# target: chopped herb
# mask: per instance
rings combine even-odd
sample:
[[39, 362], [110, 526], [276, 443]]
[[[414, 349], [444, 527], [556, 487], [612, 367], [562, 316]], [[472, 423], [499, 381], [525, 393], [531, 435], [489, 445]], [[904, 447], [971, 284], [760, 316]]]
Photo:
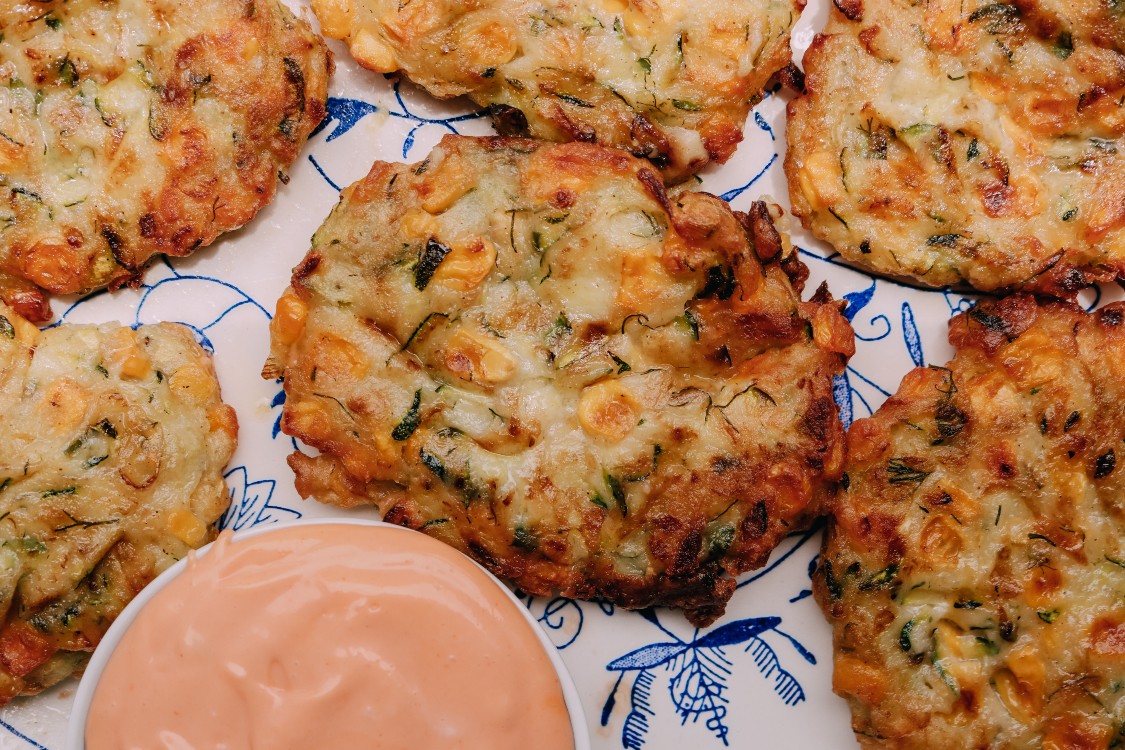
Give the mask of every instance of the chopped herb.
[[707, 556], [709, 560], [714, 560], [723, 556], [729, 549], [732, 545], [735, 538], [735, 526], [728, 524], [724, 524], [715, 529], [710, 537]]
[[436, 525], [444, 524], [449, 522], [449, 519], [445, 518], [441, 518], [428, 521], [420, 527], [420, 530], [423, 530], [431, 526]]
[[997, 655], [999, 652], [999, 645], [987, 638], [979, 636], [977, 636], [976, 641], [983, 655]]
[[975, 609], [981, 607], [981, 602], [974, 600], [959, 600], [952, 605], [957, 609]]
[[44, 17], [44, 21], [47, 26], [53, 30], [57, 30], [61, 27], [62, 23], [61, 19], [51, 14]]
[[1002, 507], [1004, 506], [1000, 505], [1002, 506], [998, 506], [994, 522], [994, 526], [998, 526], [999, 521], [1001, 517]]
[[829, 213], [835, 218], [843, 225], [848, 228], [847, 222], [838, 214], [832, 208], [828, 208]]
[[49, 490], [41, 494], [41, 497], [45, 499], [56, 496], [67, 495], [72, 495], [76, 493], [78, 488], [74, 486], [69, 487]]
[[606, 484], [615, 502], [624, 515], [628, 515], [628, 505], [626, 501], [625, 493], [620, 481], [612, 475], [606, 473], [605, 478]]
[[521, 525], [517, 525], [514, 530], [513, 545], [519, 549], [532, 550], [538, 547], [538, 539], [535, 535], [531, 533], [529, 529]]
[[1065, 222], [1071, 221], [1078, 213], [1078, 208], [1071, 208], [1064, 213], [1061, 218]]
[[0, 337], [11, 339], [14, 339], [15, 335], [15, 331], [14, 327], [7, 317], [0, 315]]
[[595, 493], [589, 498], [590, 502], [603, 509], [608, 511], [608, 506], [603, 499], [599, 493]]
[[84, 468], [93, 468], [107, 459], [109, 455], [103, 455], [99, 456], [96, 456], [89, 459], [83, 464]]
[[108, 419], [104, 419], [96, 425], [96, 428], [101, 431], [110, 438], [116, 439], [118, 435], [117, 431], [113, 424]]
[[565, 313], [560, 313], [553, 324], [546, 336], [546, 340], [549, 345], [553, 345], [562, 339], [570, 335], [573, 330]]
[[45, 543], [37, 538], [30, 536], [24, 536], [17, 540], [25, 552], [33, 555], [37, 555], [47, 551], [47, 547]]
[[1064, 425], [1064, 432], [1068, 432], [1072, 428], [1077, 425], [1081, 418], [1081, 414], [1077, 411], [1073, 411], [1068, 417]]
[[10, 476], [0, 481], [0, 492], [2, 492], [10, 486], [13, 480]]
[[843, 593], [841, 584], [835, 577], [833, 573], [833, 567], [830, 561], [826, 560], [822, 560], [821, 568], [824, 572], [825, 585], [832, 599], [837, 600], [841, 599]]
[[638, 59], [638, 63], [639, 65], [645, 73], [650, 73], [652, 68], [651, 67], [651, 61], [649, 57], [643, 57]]
[[1058, 546], [1050, 538], [1044, 535], [1036, 533], [1030, 533], [1027, 538], [1035, 540], [1035, 539], [1045, 541], [1053, 547]]
[[632, 369], [630, 365], [612, 352], [608, 352], [611, 358], [618, 366], [618, 374], [626, 372]]
[[708, 268], [706, 285], [696, 297], [705, 298], [715, 296], [722, 300], [728, 299], [733, 295], [736, 285], [736, 280], [733, 269], [724, 265], [719, 265]]
[[672, 103], [675, 108], [685, 111], [689, 111], [693, 112], [702, 110], [704, 107], [689, 101], [676, 99], [672, 99]]
[[909, 137], [917, 136], [935, 128], [934, 125], [926, 123], [916, 123], [900, 129], [896, 131], [898, 135]]
[[421, 399], [421, 391], [420, 389], [415, 392], [412, 404], [406, 414], [398, 424], [392, 431], [392, 438], [396, 441], [405, 441], [414, 433], [419, 424], [419, 418], [420, 414], [419, 410]]
[[1093, 137], [1088, 140], [1094, 148], [1105, 153], [1116, 154], [1117, 152], [1117, 148], [1116, 144], [1113, 140]]
[[966, 157], [968, 162], [979, 156], [979, 144], [977, 139], [973, 137], [968, 147]]
[[1014, 31], [1021, 15], [1018, 7], [1005, 3], [995, 3], [976, 9], [969, 17], [969, 23], [984, 21], [988, 22], [987, 30], [989, 34], [999, 34]]
[[1046, 611], [1041, 610], [1036, 612], [1040, 620], [1048, 624], [1053, 624], [1059, 615], [1059, 611], [1057, 608], [1052, 610]]
[[1073, 52], [1073, 41], [1071, 33], [1067, 31], [1061, 31], [1058, 36], [1053, 47], [1053, 51], [1056, 56], [1061, 59], [1067, 59]]
[[954, 233], [934, 235], [927, 238], [927, 245], [936, 246], [953, 247], [962, 236], [962, 235]]
[[[1113, 558], [1106, 555], [1105, 560], [1121, 568], [1125, 569], [1125, 561]], [[3, 489], [4, 485], [0, 485], [0, 492]]]
[[58, 77], [62, 82], [72, 87], [76, 85], [78, 81], [78, 72], [68, 55], [57, 64], [56, 71]]
[[1094, 479], [1101, 479], [1107, 476], [1113, 472], [1115, 467], [1115, 451], [1111, 449], [1100, 456], [1096, 460]]
[[918, 469], [910, 466], [901, 458], [892, 458], [888, 465], [887, 471], [890, 476], [889, 482], [892, 484], [913, 483], [920, 483], [926, 479], [932, 472]]
[[859, 589], [863, 591], [868, 591], [884, 587], [892, 583], [897, 575], [899, 566], [896, 564], [892, 564], [883, 570], [873, 575], [863, 582], [859, 584]]
[[423, 448], [420, 451], [420, 458], [424, 466], [428, 469], [440, 479], [444, 482], [446, 475], [446, 469], [443, 463], [437, 456]]
[[425, 328], [432, 318], [437, 317], [442, 317], [448, 319], [449, 315], [439, 312], [430, 312], [414, 330], [399, 351], [406, 351], [419, 335], [421, 331]]
[[108, 371], [103, 365], [99, 364], [95, 366], [96, 370], [106, 378], [110, 376]]
[[898, 641], [900, 648], [903, 652], [910, 652], [912, 649], [911, 636], [912, 632], [916, 626], [917, 620], [910, 620], [904, 624], [900, 632]]
[[440, 264], [451, 251], [449, 247], [438, 242], [432, 238], [429, 239], [414, 268], [414, 285], [420, 292], [427, 287]]
[[575, 96], [566, 93], [554, 92], [554, 96], [570, 104], [583, 108], [593, 108], [594, 105]]
[[700, 327], [699, 320], [691, 310], [685, 310], [684, 315], [676, 319], [676, 323], [688, 329], [691, 333], [694, 339], [698, 341], [699, 337]]

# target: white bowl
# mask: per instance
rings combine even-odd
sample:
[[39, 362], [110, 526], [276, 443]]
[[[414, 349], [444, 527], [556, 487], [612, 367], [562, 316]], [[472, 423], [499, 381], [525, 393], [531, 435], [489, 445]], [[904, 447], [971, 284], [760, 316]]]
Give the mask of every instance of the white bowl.
[[[84, 750], [87, 717], [98, 682], [117, 645], [135, 619], [149, 601], [184, 570], [188, 561], [184, 559], [179, 561], [144, 588], [124, 610], [110, 628], [94, 652], [78, 687], [66, 734], [66, 750]], [[570, 718], [575, 750], [590, 750], [589, 731], [579, 694], [567, 669], [554, 646], [523, 603], [499, 579], [466, 556], [466, 561], [478, 567], [504, 592], [534, 631], [556, 671]], [[386, 527], [404, 533], [419, 533], [403, 527], [372, 520], [348, 519], [324, 519], [281, 523], [234, 533], [234, 542], [280, 529], [313, 525], [344, 525]], [[206, 554], [211, 545], [199, 549], [199, 554]]]

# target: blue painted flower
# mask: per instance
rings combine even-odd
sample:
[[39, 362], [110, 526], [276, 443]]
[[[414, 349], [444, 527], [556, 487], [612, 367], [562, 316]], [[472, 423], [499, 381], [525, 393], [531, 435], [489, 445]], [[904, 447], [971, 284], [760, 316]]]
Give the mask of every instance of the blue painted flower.
[[232, 502], [219, 521], [219, 528], [237, 531], [242, 529], [264, 524], [272, 524], [280, 521], [300, 519], [303, 513], [293, 509], [272, 504], [271, 500], [276, 486], [275, 480], [269, 479], [250, 481], [246, 466], [240, 466], [229, 470], [224, 477], [227, 481]]
[[698, 630], [690, 641], [683, 640], [661, 624], [655, 611], [650, 609], [639, 613], [672, 639], [641, 647], [609, 663], [606, 668], [620, 673], [602, 711], [601, 724], [606, 726], [616, 704], [616, 694], [627, 673], [635, 673], [629, 695], [630, 709], [622, 729], [622, 746], [627, 750], [637, 750], [644, 746], [649, 728], [649, 718], [656, 714], [652, 706], [652, 690], [658, 668], [666, 678], [670, 698], [682, 722], [703, 720], [707, 729], [724, 745], [728, 745], [729, 728], [725, 722], [728, 700], [726, 693], [734, 662], [727, 654], [728, 647], [747, 644], [742, 653], [750, 653], [754, 663], [762, 677], [773, 682], [772, 688], [785, 705], [793, 706], [805, 700], [805, 692], [796, 678], [783, 668], [775, 650], [765, 639], [766, 634], [773, 633], [787, 640], [809, 664], [816, 664], [815, 656], [793, 637], [779, 629], [781, 617], [748, 618], [728, 623], [702, 634]]

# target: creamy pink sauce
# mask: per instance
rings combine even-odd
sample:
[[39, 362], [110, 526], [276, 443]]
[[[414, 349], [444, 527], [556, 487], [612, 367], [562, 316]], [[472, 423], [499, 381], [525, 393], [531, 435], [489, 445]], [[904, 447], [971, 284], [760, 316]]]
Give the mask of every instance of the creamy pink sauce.
[[318, 524], [285, 528], [232, 543], [228, 533], [153, 598], [129, 628], [108, 663], [94, 696], [86, 728], [86, 750], [305, 750], [481, 748], [492, 750], [573, 750], [573, 736], [559, 680], [534, 631], [512, 602], [488, 577], [457, 552], [426, 536], [392, 528]]

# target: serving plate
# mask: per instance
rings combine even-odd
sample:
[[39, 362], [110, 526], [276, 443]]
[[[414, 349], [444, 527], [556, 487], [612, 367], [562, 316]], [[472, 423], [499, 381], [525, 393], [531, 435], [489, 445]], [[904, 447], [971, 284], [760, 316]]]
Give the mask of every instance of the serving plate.
[[[232, 504], [221, 525], [237, 530], [284, 521], [332, 517], [376, 518], [374, 511], [342, 511], [299, 499], [285, 460], [295, 443], [278, 430], [284, 395], [280, 385], [258, 377], [268, 349], [268, 321], [295, 265], [308, 249], [308, 240], [337, 201], [338, 190], [364, 175], [374, 159], [418, 162], [445, 133], [486, 134], [492, 131], [485, 115], [462, 102], [439, 103], [417, 90], [359, 69], [341, 45], [332, 42], [337, 64], [326, 121], [310, 141], [275, 200], [247, 227], [189, 258], [154, 262], [141, 289], [55, 300], [56, 321], [139, 324], [168, 320], [190, 325], [203, 345], [213, 351], [225, 400], [238, 409], [240, 445], [227, 471]], [[763, 570], [744, 576], [724, 618], [705, 630], [694, 629], [678, 612], [631, 613], [605, 603], [523, 597], [568, 666], [581, 695], [596, 750], [815, 747], [830, 750], [855, 747], [845, 703], [831, 693], [831, 633], [810, 595], [810, 578], [822, 534], [819, 527], [787, 538]], [[933, 291], [872, 277], [849, 267], [794, 224], [789, 228], [811, 273], [806, 295], [826, 280], [835, 297], [848, 300], [847, 316], [857, 331], [857, 353], [834, 389], [844, 423], [866, 416], [896, 390], [902, 375], [914, 366], [945, 362], [952, 352], [945, 339], [947, 319], [972, 305], [973, 297], [953, 291]], [[704, 171], [702, 187], [742, 209], [762, 195], [787, 205], [783, 171], [785, 101], [781, 95], [767, 97], [747, 124], [745, 141], [728, 164]], [[63, 739], [77, 681], [71, 680], [42, 696], [14, 701], [0, 711], [0, 750], [66, 750]], [[798, 61], [827, 14], [825, 0], [808, 7], [793, 36]], [[1088, 306], [1122, 296], [1119, 290], [1103, 289], [1084, 295]]]

